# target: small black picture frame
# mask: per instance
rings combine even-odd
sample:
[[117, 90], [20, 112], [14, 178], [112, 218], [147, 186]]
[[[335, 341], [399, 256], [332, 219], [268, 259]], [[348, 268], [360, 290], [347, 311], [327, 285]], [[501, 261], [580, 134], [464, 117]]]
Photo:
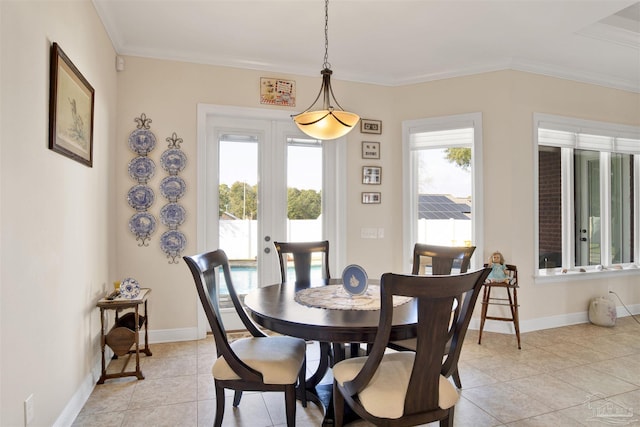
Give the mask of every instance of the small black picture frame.
[[382, 121], [378, 120], [365, 119], [361, 119], [360, 124], [360, 129], [361, 133], [376, 134], [382, 134]]

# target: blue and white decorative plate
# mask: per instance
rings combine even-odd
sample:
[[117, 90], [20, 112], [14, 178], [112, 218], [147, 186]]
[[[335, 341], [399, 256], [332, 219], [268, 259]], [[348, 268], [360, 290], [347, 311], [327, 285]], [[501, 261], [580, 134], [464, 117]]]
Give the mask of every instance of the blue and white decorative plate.
[[161, 154], [160, 162], [162, 167], [165, 171], [171, 175], [174, 175], [180, 172], [185, 168], [186, 164], [186, 155], [179, 149], [168, 149]]
[[137, 157], [131, 160], [128, 165], [128, 171], [131, 178], [140, 182], [145, 182], [154, 176], [156, 167], [154, 161], [148, 157], [144, 156], [140, 157]]
[[144, 156], [154, 149], [156, 144], [156, 137], [150, 130], [146, 129], [135, 129], [130, 135], [128, 140], [130, 149], [139, 155]]
[[136, 279], [130, 278], [125, 278], [121, 283], [120, 288], [120, 293], [123, 298], [133, 299], [137, 297], [140, 293], [140, 286]]
[[182, 197], [186, 189], [186, 185], [185, 181], [181, 178], [177, 176], [167, 176], [161, 181], [160, 186], [160, 191], [163, 196], [167, 199], [171, 201], [175, 201]]
[[151, 214], [147, 212], [138, 212], [132, 216], [129, 222], [129, 227], [132, 233], [139, 237], [144, 237], [149, 236], [155, 232], [156, 228], [156, 221], [155, 217]]
[[170, 230], [162, 234], [160, 238], [160, 246], [163, 252], [168, 255], [174, 257], [183, 252], [186, 246], [186, 238], [183, 233], [177, 230]]
[[365, 293], [367, 289], [368, 283], [368, 277], [364, 269], [358, 265], [353, 264], [348, 266], [344, 269], [342, 274], [343, 284], [344, 289], [351, 295], [361, 295]]
[[167, 203], [160, 211], [160, 218], [162, 223], [166, 226], [171, 228], [176, 227], [180, 225], [185, 221], [186, 213], [185, 209], [180, 205], [176, 203]]
[[149, 186], [140, 184], [132, 187], [129, 191], [127, 195], [127, 199], [130, 206], [135, 209], [139, 211], [143, 211], [147, 209], [152, 205], [155, 200], [155, 195], [153, 191]]

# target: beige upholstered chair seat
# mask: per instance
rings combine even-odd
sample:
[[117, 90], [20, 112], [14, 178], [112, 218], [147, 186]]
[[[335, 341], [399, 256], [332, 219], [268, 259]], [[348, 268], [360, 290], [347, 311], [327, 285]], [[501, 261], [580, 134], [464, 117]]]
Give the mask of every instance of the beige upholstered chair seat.
[[[415, 353], [411, 352], [386, 353], [370, 383], [358, 394], [361, 404], [371, 414], [378, 417], [396, 419], [403, 415], [406, 392], [413, 367]], [[333, 369], [334, 378], [340, 384], [353, 380], [362, 368], [367, 358], [359, 357], [344, 360], [335, 365]], [[440, 375], [439, 386], [439, 408], [447, 409], [455, 405], [459, 397], [456, 388], [444, 376]]]
[[[304, 340], [286, 336], [276, 336], [267, 338], [249, 338], [237, 340], [230, 345], [236, 355], [248, 366], [261, 373], [265, 384], [288, 384], [295, 383], [305, 357], [306, 346]], [[231, 368], [223, 357], [218, 357], [212, 368], [212, 373], [215, 379], [222, 380], [235, 380], [240, 378]]]

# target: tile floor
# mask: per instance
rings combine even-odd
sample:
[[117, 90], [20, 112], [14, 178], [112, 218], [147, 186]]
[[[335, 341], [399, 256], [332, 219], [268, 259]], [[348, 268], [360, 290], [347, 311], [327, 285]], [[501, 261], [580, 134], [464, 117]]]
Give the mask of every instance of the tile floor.
[[[455, 426], [581, 426], [640, 425], [640, 325], [631, 317], [619, 318], [615, 327], [607, 328], [584, 324], [522, 334], [522, 350], [517, 349], [515, 336], [484, 332], [482, 345], [477, 345], [477, 331], [469, 331], [460, 362], [460, 369], [463, 386], [455, 414]], [[215, 398], [210, 369], [215, 357], [213, 339], [150, 345], [154, 356], [142, 358], [142, 369], [146, 379], [138, 381], [133, 377], [111, 380], [102, 385], [97, 385], [73, 425], [78, 426], [212, 426], [214, 416]], [[245, 393], [239, 407], [234, 410], [228, 397], [223, 425], [228, 426], [264, 427], [285, 425], [283, 395], [276, 393]], [[298, 405], [297, 426], [320, 426], [322, 418], [320, 410], [310, 403], [306, 409]], [[317, 345], [310, 344], [308, 352], [309, 369], [317, 357]], [[122, 362], [121, 358], [110, 363], [110, 369], [120, 369]], [[366, 422], [360, 421], [349, 424], [354, 427], [369, 426]]]

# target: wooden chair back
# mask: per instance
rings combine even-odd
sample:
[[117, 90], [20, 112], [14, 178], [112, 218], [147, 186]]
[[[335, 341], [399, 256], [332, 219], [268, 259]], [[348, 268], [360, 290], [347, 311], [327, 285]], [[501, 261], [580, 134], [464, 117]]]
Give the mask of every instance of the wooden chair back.
[[[393, 320], [393, 295], [408, 296], [417, 299], [418, 315], [416, 348], [416, 353], [404, 405], [404, 418], [410, 418], [411, 424], [398, 419], [397, 425], [412, 425], [430, 422], [444, 415], [438, 405], [439, 400], [439, 381], [441, 373], [457, 365], [461, 349], [478, 296], [490, 269], [482, 269], [473, 272], [448, 276], [413, 276], [390, 273], [384, 274], [381, 279], [381, 309], [378, 333], [369, 355], [362, 369], [352, 381], [346, 382], [341, 387], [347, 395], [353, 396], [363, 389], [371, 381], [386, 351]], [[452, 308], [456, 303], [461, 307], [456, 317], [451, 319]], [[349, 404], [357, 403], [345, 396]], [[396, 425], [396, 419], [392, 421], [389, 425]], [[450, 345], [447, 350], [447, 345], [450, 340]]]
[[470, 264], [470, 260], [476, 248], [475, 246], [469, 246], [453, 247], [416, 243], [414, 247], [413, 258], [412, 274], [426, 274], [426, 266], [429, 265], [426, 259], [430, 259], [431, 263], [431, 274], [436, 275], [450, 275], [455, 265], [459, 269], [459, 273], [464, 273], [468, 271]]
[[258, 382], [262, 381], [261, 375], [249, 367], [236, 356], [229, 344], [225, 328], [221, 316], [218, 296], [220, 284], [219, 277], [219, 270], [222, 270], [225, 283], [237, 313], [247, 330], [255, 337], [265, 337], [266, 335], [259, 330], [248, 317], [241, 304], [232, 282], [228, 258], [223, 250], [219, 249], [214, 251], [196, 255], [183, 257], [192, 274], [199, 297], [212, 331], [216, 345], [218, 356], [223, 356], [236, 373], [244, 380]]
[[329, 241], [308, 242], [273, 242], [278, 254], [282, 283], [287, 282], [287, 270], [288, 260], [291, 255], [293, 260], [295, 275], [295, 281], [296, 285], [301, 285], [309, 284], [311, 280], [311, 270], [312, 258], [314, 254], [319, 254], [321, 259], [321, 279], [327, 284], [330, 277], [329, 264], [328, 255], [329, 257]]

